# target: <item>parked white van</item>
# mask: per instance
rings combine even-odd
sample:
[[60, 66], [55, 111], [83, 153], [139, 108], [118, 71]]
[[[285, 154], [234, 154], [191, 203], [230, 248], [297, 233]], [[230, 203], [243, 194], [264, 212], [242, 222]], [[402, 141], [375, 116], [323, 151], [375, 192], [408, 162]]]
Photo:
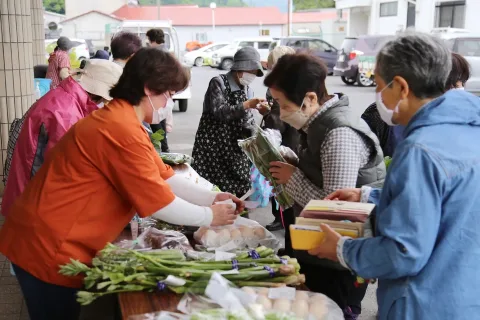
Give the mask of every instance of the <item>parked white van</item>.
[[[110, 42], [115, 33], [125, 30], [136, 34], [141, 38], [143, 43], [146, 44], [146, 32], [153, 28], [158, 28], [163, 30], [165, 35], [165, 42], [164, 46], [181, 61], [180, 50], [178, 36], [176, 29], [172, 25], [171, 21], [158, 20], [146, 21], [132, 21], [123, 21], [117, 24], [110, 24], [106, 26], [107, 31], [105, 35], [106, 37], [106, 44], [110, 47]], [[173, 97], [173, 100], [178, 102], [180, 112], [186, 112], [188, 105], [188, 100], [192, 97], [190, 85], [184, 91], [176, 93]], [[191, 72], [191, 66], [184, 64], [183, 65]]]
[[268, 57], [270, 44], [275, 40], [270, 37], [254, 37], [252, 38], [243, 38], [235, 39], [233, 43], [219, 50], [213, 55], [212, 60], [212, 67], [216, 67], [225, 70], [230, 70], [233, 65], [233, 57], [238, 50], [244, 47], [250, 46], [256, 48], [260, 55], [261, 61], [266, 61]]

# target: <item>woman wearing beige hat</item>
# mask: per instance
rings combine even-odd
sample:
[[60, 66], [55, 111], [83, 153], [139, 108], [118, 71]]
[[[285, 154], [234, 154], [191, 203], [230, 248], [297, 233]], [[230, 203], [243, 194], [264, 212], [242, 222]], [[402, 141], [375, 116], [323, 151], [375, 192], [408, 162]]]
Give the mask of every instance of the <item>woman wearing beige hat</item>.
[[113, 62], [95, 59], [88, 61], [80, 76], [75, 80], [70, 77], [61, 82], [57, 88], [50, 91], [33, 105], [25, 115], [15, 123], [16, 127], [13, 136], [9, 137], [11, 141], [7, 156], [6, 169], [6, 186], [4, 192], [1, 211], [3, 215], [7, 215], [10, 207], [14, 201], [23, 191], [26, 185], [43, 163], [47, 153], [60, 139], [71, 126], [110, 100], [109, 91], [117, 82], [122, 73], [123, 69]]

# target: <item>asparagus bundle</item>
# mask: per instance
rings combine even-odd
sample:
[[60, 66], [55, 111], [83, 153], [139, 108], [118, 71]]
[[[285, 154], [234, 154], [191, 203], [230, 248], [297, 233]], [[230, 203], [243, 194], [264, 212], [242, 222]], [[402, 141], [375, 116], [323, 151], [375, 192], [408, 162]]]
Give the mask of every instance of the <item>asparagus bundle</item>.
[[[299, 273], [300, 267], [296, 259], [292, 259], [287, 256], [281, 257], [275, 256], [273, 249], [261, 247], [247, 253], [238, 254], [234, 259], [223, 261], [186, 261], [185, 257], [180, 250], [163, 250], [144, 252], [120, 248], [111, 244], [107, 245], [92, 262], [92, 268], [78, 261], [71, 259], [71, 263], [60, 266], [60, 273], [67, 276], [85, 275], [84, 284], [86, 291], [80, 291], [77, 295], [77, 301], [83, 305], [89, 304], [99, 297], [108, 294], [135, 291], [150, 291], [169, 289], [176, 293], [185, 293], [187, 289], [200, 294], [204, 292], [209, 280], [201, 281], [215, 272], [222, 273], [224, 277], [240, 287], [246, 286], [279, 287], [287, 285], [298, 285], [305, 282], [305, 276]], [[171, 277], [169, 282], [168, 276], [175, 276], [173, 283]]]
[[258, 127], [256, 133], [250, 138], [239, 141], [239, 145], [262, 175], [272, 184], [276, 199], [282, 208], [288, 208], [293, 206], [293, 201], [286, 191], [284, 186], [277, 184], [270, 172], [270, 162], [277, 161], [285, 162], [285, 160], [280, 153], [277, 148], [273, 146], [268, 137], [270, 132], [268, 132]]

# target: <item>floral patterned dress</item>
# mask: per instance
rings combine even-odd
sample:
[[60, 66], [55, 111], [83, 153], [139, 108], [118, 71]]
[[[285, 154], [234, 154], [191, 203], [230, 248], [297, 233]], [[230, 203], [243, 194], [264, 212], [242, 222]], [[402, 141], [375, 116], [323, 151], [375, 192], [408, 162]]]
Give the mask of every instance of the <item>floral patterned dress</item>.
[[192, 154], [193, 158], [192, 166], [201, 176], [220, 188], [223, 192], [229, 192], [238, 196], [245, 194], [251, 188], [250, 175], [251, 162], [238, 145], [238, 140], [247, 138], [252, 135], [254, 127], [254, 119], [250, 110], [244, 110], [243, 103], [254, 95], [249, 87], [241, 88], [235, 81], [233, 72], [229, 73], [215, 77], [210, 82], [205, 97], [202, 116], [196, 136]]

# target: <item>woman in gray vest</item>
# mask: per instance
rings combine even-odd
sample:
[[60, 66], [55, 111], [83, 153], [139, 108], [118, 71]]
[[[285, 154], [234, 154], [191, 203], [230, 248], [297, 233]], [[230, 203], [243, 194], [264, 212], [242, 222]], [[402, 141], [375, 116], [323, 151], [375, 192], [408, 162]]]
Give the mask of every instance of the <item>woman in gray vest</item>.
[[[383, 154], [377, 138], [363, 120], [350, 108], [348, 97], [342, 94], [328, 95], [325, 82], [328, 70], [325, 65], [319, 58], [305, 54], [296, 54], [282, 56], [264, 82], [270, 90], [272, 96], [280, 106], [280, 118], [298, 130], [301, 136], [298, 151], [298, 162], [292, 163], [272, 162], [270, 171], [278, 182], [285, 185], [287, 191], [295, 201], [294, 211], [297, 216], [305, 205], [312, 199], [322, 199], [342, 185], [342, 188], [360, 186], [382, 180], [385, 175], [385, 166], [383, 162]], [[360, 303], [367, 286], [355, 286], [356, 276], [341, 266], [309, 255], [305, 252], [295, 252], [301, 264], [302, 271], [306, 276], [306, 285], [313, 291], [324, 293], [335, 301], [344, 311], [346, 319], [356, 319], [361, 310]], [[352, 302], [351, 296], [360, 297], [358, 302]]]

